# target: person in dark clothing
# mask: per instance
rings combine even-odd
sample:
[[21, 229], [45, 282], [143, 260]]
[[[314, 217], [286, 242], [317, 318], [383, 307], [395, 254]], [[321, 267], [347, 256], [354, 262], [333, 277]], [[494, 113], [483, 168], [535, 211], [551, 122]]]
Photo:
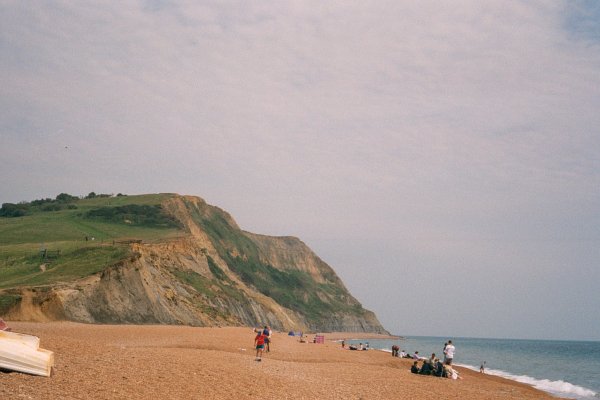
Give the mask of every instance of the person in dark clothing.
[[267, 353], [268, 352], [270, 352], [270, 347], [272, 332], [269, 326], [264, 326], [263, 333], [263, 334], [265, 337], [264, 343], [265, 343]]
[[433, 371], [433, 367], [430, 360], [429, 359], [425, 359], [424, 361], [423, 359], [423, 364], [419, 373], [425, 375], [431, 375]]
[[435, 360], [434, 369], [434, 373], [433, 371], [434, 376], [440, 377], [444, 377], [444, 368], [443, 364], [440, 360], [436, 358]]
[[416, 361], [414, 361], [413, 365], [411, 367], [411, 373], [418, 374], [420, 371], [417, 365], [418, 362]]
[[393, 345], [392, 348], [392, 356], [394, 357], [398, 357], [400, 348], [399, 347], [398, 345]]

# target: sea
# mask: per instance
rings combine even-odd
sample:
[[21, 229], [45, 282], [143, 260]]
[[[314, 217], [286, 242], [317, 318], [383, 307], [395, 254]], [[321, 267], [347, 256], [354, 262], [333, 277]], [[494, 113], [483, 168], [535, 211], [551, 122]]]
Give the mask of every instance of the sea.
[[478, 371], [485, 360], [485, 373], [499, 376], [527, 384], [558, 397], [589, 400], [598, 400], [600, 396], [600, 342], [594, 341], [531, 340], [435, 337], [410, 336], [395, 340], [367, 339], [347, 339], [347, 344], [369, 343], [370, 348], [391, 352], [392, 345], [397, 344], [401, 349], [410, 354], [418, 350], [421, 357], [429, 357], [433, 353], [443, 358], [444, 342], [450, 339], [456, 348], [454, 359], [454, 364]]

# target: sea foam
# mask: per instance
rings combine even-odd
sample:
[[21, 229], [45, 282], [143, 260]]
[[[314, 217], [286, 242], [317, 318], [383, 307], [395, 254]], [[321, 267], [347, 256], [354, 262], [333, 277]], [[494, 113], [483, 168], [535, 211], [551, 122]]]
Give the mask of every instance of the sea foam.
[[[535, 388], [552, 394], [566, 397], [579, 399], [584, 398], [598, 398], [599, 394], [589, 389], [560, 380], [553, 381], [546, 379], [539, 379], [524, 375], [516, 375], [500, 370], [486, 368], [485, 372], [488, 374], [498, 376], [529, 385]], [[456, 364], [476, 371], [480, 370], [474, 366], [463, 364]]]

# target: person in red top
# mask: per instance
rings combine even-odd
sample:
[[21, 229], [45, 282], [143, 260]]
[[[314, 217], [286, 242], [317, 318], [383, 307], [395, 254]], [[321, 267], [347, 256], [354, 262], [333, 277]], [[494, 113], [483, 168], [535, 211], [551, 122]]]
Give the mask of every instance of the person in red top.
[[259, 329], [254, 341], [256, 349], [256, 361], [261, 361], [262, 356], [265, 345], [265, 340], [266, 336], [264, 334], [263, 330]]

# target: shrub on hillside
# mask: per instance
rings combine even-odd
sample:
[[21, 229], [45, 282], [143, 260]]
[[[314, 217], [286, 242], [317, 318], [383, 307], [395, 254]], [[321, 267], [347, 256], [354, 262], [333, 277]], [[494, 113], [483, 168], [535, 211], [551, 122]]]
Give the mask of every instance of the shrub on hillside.
[[19, 217], [23, 216], [27, 214], [29, 210], [29, 203], [21, 203], [17, 204], [11, 203], [3, 203], [0, 209], [0, 217]]
[[70, 195], [66, 193], [62, 193], [58, 195], [57, 194], [56, 200], [57, 202], [64, 203], [71, 203], [77, 201], [79, 198], [75, 196]]
[[174, 227], [178, 226], [177, 221], [163, 211], [161, 205], [145, 205], [129, 204], [129, 205], [110, 207], [102, 207], [90, 210], [85, 215], [85, 217], [95, 219], [102, 219], [107, 221], [154, 227]]
[[39, 199], [31, 201], [30, 204], [32, 206], [40, 206], [47, 203], [51, 203], [55, 201], [55, 200], [48, 198], [44, 199]]
[[40, 207], [41, 211], [49, 212], [52, 211], [59, 211], [63, 208], [62, 205], [54, 202], [53, 203], [45, 204]]
[[[30, 202], [22, 202], [17, 204], [9, 203], [4, 203], [0, 209], [0, 217], [18, 217], [30, 214], [30, 213], [38, 211], [48, 212], [57, 211], [68, 209], [72, 210], [78, 207], [73, 203], [80, 199], [79, 198], [65, 193], [61, 193], [55, 199], [47, 198], [37, 199]], [[98, 195], [102, 197], [106, 195]]]
[[90, 192], [86, 197], [85, 195], [85, 199], [102, 198], [108, 198], [114, 196], [111, 194], [105, 194], [99, 193], [101, 194], [97, 194], [94, 192]]

